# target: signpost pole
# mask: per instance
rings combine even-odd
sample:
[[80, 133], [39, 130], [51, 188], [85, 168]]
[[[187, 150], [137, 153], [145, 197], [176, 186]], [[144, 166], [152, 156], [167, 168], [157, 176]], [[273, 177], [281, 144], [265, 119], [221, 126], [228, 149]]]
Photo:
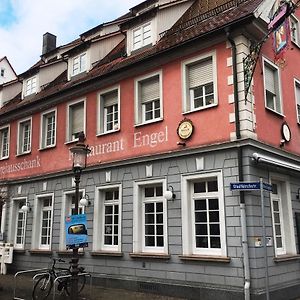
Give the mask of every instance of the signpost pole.
[[266, 299], [269, 300], [270, 300], [269, 293], [269, 283], [268, 264], [267, 248], [266, 241], [266, 230], [265, 221], [264, 196], [263, 180], [264, 179], [260, 178], [260, 185], [261, 201], [261, 205], [262, 223], [262, 229], [263, 231], [262, 242], [264, 250], [265, 268], [265, 277], [266, 295]]

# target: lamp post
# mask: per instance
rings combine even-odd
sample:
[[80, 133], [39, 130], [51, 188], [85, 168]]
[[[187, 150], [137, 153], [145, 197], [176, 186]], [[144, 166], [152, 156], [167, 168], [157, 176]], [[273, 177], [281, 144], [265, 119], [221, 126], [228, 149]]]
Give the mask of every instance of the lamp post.
[[[88, 147], [84, 142], [85, 138], [84, 132], [80, 132], [78, 136], [78, 140], [77, 144], [69, 149], [73, 156], [73, 167], [75, 186], [75, 209], [74, 214], [78, 216], [79, 210], [79, 186], [82, 169], [83, 170], [86, 166], [87, 155], [92, 151]], [[71, 265], [71, 296], [70, 294], [72, 300], [78, 300], [78, 275], [79, 271], [78, 266], [79, 259], [78, 252], [78, 247], [75, 246], [73, 249], [73, 256], [70, 263]]]

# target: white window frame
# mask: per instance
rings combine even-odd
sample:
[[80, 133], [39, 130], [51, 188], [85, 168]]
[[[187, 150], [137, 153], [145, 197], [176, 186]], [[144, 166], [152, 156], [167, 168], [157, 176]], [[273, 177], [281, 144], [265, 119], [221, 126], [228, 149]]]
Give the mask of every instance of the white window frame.
[[[90, 55], [88, 50], [68, 58], [68, 80], [71, 80], [71, 78], [82, 73], [87, 72], [89, 71], [90, 65]], [[74, 72], [74, 61], [77, 59], [79, 59], [79, 67], [78, 72]], [[81, 59], [84, 55], [85, 57], [85, 66], [84, 69], [81, 65]]]
[[[186, 175], [182, 175], [182, 188], [181, 186], [182, 194], [181, 202], [182, 204], [182, 235], [183, 251], [183, 255], [191, 255], [220, 256], [225, 257], [227, 256], [226, 233], [225, 211], [225, 207], [223, 191], [223, 176], [222, 171], [215, 171], [217, 172], [205, 173], [201, 173]], [[198, 181], [204, 180], [208, 180], [211, 178], [217, 178], [218, 186], [218, 191], [216, 192], [203, 193], [200, 197], [214, 198], [218, 197], [219, 201], [219, 212], [220, 232], [221, 248], [196, 248], [195, 241], [195, 234], [193, 200], [191, 195], [192, 193], [193, 183]]]
[[[144, 48], [142, 47], [150, 46], [155, 44], [158, 38], [157, 31], [157, 18], [155, 18], [153, 19], [148, 21], [133, 28], [130, 28], [127, 32], [127, 51], [128, 55], [131, 55], [131, 53], [138, 50]], [[149, 43], [146, 43], [144, 39], [143, 42], [141, 38], [141, 43], [139, 47], [134, 47], [134, 32], [137, 32], [135, 31], [140, 30], [150, 24], [151, 32], [151, 37]]]
[[73, 137], [73, 134], [71, 133], [72, 129], [70, 125], [71, 120], [70, 115], [71, 111], [70, 108], [80, 103], [83, 103], [83, 127], [84, 127], [82, 131], [85, 133], [86, 133], [86, 100], [84, 97], [83, 99], [79, 99], [68, 103], [66, 112], [67, 110], [66, 123], [67, 121], [66, 128], [66, 143], [75, 142], [73, 141], [78, 141], [78, 138]]
[[24, 249], [25, 247], [26, 233], [26, 229], [28, 213], [24, 211], [24, 216], [23, 237], [23, 243], [19, 244], [16, 244], [17, 227], [18, 217], [18, 212], [20, 211], [19, 206], [20, 202], [26, 203], [28, 201], [27, 197], [14, 197], [16, 198], [11, 198], [10, 217], [10, 225], [8, 231], [8, 236], [10, 237], [9, 239], [14, 246], [15, 249]]
[[[294, 15], [291, 15], [290, 18], [291, 36], [291, 41], [299, 47], [300, 30], [299, 29], [299, 22], [298, 18]], [[294, 26], [294, 30], [293, 28]]]
[[288, 255], [293, 255], [297, 254], [296, 243], [295, 239], [293, 214], [291, 192], [289, 176], [285, 176], [280, 174], [270, 173], [270, 184], [275, 183], [280, 185], [278, 191], [282, 191], [281, 192], [279, 203], [279, 209], [281, 230], [282, 240], [282, 247], [277, 247], [274, 218], [273, 209], [273, 196], [271, 192], [270, 196], [271, 206], [272, 220], [273, 232], [274, 246], [275, 256]]
[[[281, 84], [281, 73], [279, 68], [273, 63], [269, 60], [264, 57], [263, 58], [263, 70], [264, 90], [265, 108], [277, 114], [282, 115], [283, 115], [283, 105], [282, 101]], [[279, 97], [278, 102], [280, 103], [280, 107], [276, 107], [278, 106], [276, 99], [273, 98], [274, 104], [274, 109], [268, 106], [267, 105], [266, 86], [266, 66], [267, 64], [269, 68], [276, 72], [276, 75], [278, 80], [278, 84], [277, 86], [275, 82], [274, 85], [276, 89], [277, 88], [275, 97]]]
[[[182, 90], [183, 94], [182, 96], [183, 102], [183, 114], [201, 110], [217, 106], [218, 104], [218, 87], [217, 72], [217, 68], [216, 51], [212, 51], [202, 55], [183, 61], [181, 66], [182, 72], [182, 82], [183, 86]], [[213, 103], [208, 105], [204, 105], [200, 107], [194, 108], [192, 104], [191, 98], [191, 94], [189, 88], [188, 76], [189, 72], [188, 71], [190, 66], [198, 62], [204, 61], [210, 58], [212, 59], [213, 85], [214, 101]]]
[[[46, 194], [42, 194], [36, 195], [34, 202], [34, 214], [33, 221], [32, 242], [32, 249], [38, 249], [48, 251], [46, 250], [50, 251], [52, 247], [53, 228], [53, 224], [54, 216], [53, 217], [54, 209], [54, 193], [48, 193]], [[49, 245], [41, 245], [41, 228], [43, 205], [43, 199], [48, 197], [51, 198], [51, 208], [49, 211], [51, 212], [50, 231], [50, 235], [49, 233], [50, 240]]]
[[[18, 121], [18, 126], [17, 145], [17, 155], [21, 155], [30, 153], [31, 152], [32, 142], [32, 117]], [[29, 130], [30, 128], [30, 132], [29, 143], [28, 141], [29, 146], [27, 150], [24, 151], [23, 146], [24, 148], [24, 124], [26, 123], [28, 122], [30, 123]]]
[[[120, 115], [121, 117], [120, 110], [120, 86], [118, 85], [102, 91], [98, 93], [97, 112], [97, 135], [101, 135], [110, 133], [115, 132], [120, 130]], [[117, 91], [117, 99], [116, 104], [118, 107], [118, 113], [117, 124], [115, 124], [112, 130], [107, 130], [106, 127], [106, 122], [107, 122], [106, 118], [104, 98], [105, 95], [115, 91]]]
[[[10, 125], [8, 125], [0, 127], [0, 160], [6, 159], [9, 158], [10, 146]], [[3, 138], [4, 140], [3, 132], [6, 131], [7, 129], [7, 142], [6, 144], [2, 143], [4, 142]], [[5, 149], [7, 149], [7, 155], [4, 155], [4, 146], [5, 144]]]
[[[147, 22], [139, 26], [132, 29], [132, 47], [133, 51], [136, 50], [137, 50], [148, 45], [152, 45], [153, 41], [153, 29], [151, 21], [149, 22]], [[139, 46], [135, 46], [135, 33], [137, 32], [140, 31], [140, 44]], [[149, 27], [150, 29], [150, 37], [144, 37], [146, 36], [145, 33], [146, 33], [145, 28], [146, 28]], [[148, 42], [145, 40], [149, 39]]]
[[[163, 77], [161, 69], [160, 71], [155, 72], [136, 78], [134, 82], [135, 90], [135, 97], [134, 95], [135, 101], [135, 126], [136, 126], [157, 122], [163, 120], [163, 110], [164, 112], [163, 105]], [[141, 82], [156, 76], [160, 77], [159, 78], [159, 91], [160, 113], [160, 117], [151, 119], [146, 121], [145, 118], [145, 111], [143, 107], [144, 106], [141, 101], [139, 93], [140, 89], [140, 84]]]
[[[93, 251], [114, 252], [121, 252], [122, 246], [121, 244], [122, 236], [122, 184], [109, 184], [101, 187], [96, 187], [95, 192], [94, 215], [93, 238]], [[118, 245], [104, 245], [104, 227], [105, 223], [104, 219], [105, 213], [105, 205], [104, 192], [111, 190], [117, 190], [117, 188], [119, 193], [119, 197], [118, 201], [114, 200], [109, 200], [108, 203], [111, 204], [118, 204]]]
[[[41, 115], [40, 124], [40, 149], [42, 149], [51, 148], [56, 146], [56, 142], [57, 124], [57, 110], [56, 108], [43, 112]], [[48, 125], [48, 120], [47, 116], [54, 114], [55, 121], [53, 130], [54, 134], [53, 139], [54, 137], [54, 142], [49, 145], [47, 145], [47, 138], [48, 129], [47, 131]]]
[[[35, 94], [39, 91], [38, 86], [39, 82], [38, 77], [38, 75], [36, 75], [29, 78], [25, 79], [24, 78], [23, 85], [23, 98], [30, 95]], [[35, 86], [33, 86], [33, 82], [35, 79]], [[29, 84], [29, 89], [27, 88], [28, 86]]]
[[[297, 123], [300, 124], [300, 81], [296, 79], [294, 79], [294, 85], [295, 99], [296, 109]], [[297, 89], [299, 89], [299, 100], [297, 97]]]
[[[168, 210], [167, 201], [164, 196], [164, 191], [166, 191], [166, 179], [154, 179], [156, 180], [135, 181], [133, 184], [133, 225], [134, 223], [133, 232], [133, 253], [142, 253], [146, 254], [148, 253], [163, 254], [168, 255]], [[144, 214], [144, 203], [148, 201], [144, 199], [143, 193], [145, 187], [150, 186], [162, 185], [162, 195], [159, 201], [162, 201], [163, 205], [163, 217], [164, 239], [164, 247], [153, 247], [145, 246], [145, 232], [144, 227], [145, 223]]]
[[[67, 191], [63, 193], [62, 201], [60, 227], [59, 250], [62, 251], [72, 251], [71, 249], [67, 250], [66, 249], [66, 234], [65, 221], [65, 217], [70, 215], [73, 207], [72, 203], [72, 196], [75, 196], [75, 191], [73, 190], [71, 191]], [[79, 193], [80, 197], [85, 195], [85, 190], [80, 188]], [[82, 213], [85, 213], [85, 207], [80, 205], [80, 202], [79, 204], [79, 209], [82, 209]]]

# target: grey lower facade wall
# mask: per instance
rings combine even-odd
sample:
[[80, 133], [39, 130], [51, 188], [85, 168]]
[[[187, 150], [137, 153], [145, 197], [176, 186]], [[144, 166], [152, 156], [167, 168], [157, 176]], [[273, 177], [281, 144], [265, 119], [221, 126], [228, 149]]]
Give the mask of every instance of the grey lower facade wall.
[[[85, 171], [82, 175], [80, 185], [89, 196], [92, 204], [86, 210], [89, 234], [89, 246], [80, 258], [80, 263], [94, 276], [94, 283], [181, 297], [188, 299], [244, 299], [244, 272], [242, 248], [239, 193], [230, 190], [230, 182], [238, 182], [238, 152], [236, 147], [219, 147], [212, 150], [185, 152], [153, 158], [149, 157], [137, 162], [96, 168]], [[182, 217], [181, 212], [182, 204], [181, 183], [183, 175], [208, 173], [222, 171], [224, 192], [227, 255], [230, 259], [230, 262], [182, 260]], [[138, 180], [164, 178], [168, 186], [172, 185], [176, 194], [176, 199], [167, 203], [168, 227], [168, 249], [169, 259], [147, 258], [134, 258], [129, 255], [133, 252], [133, 183]], [[63, 257], [67, 258], [71, 255], [62, 254], [59, 250], [63, 192], [74, 190], [72, 183], [72, 174], [50, 178], [45, 177], [19, 181], [9, 185], [9, 198], [24, 196], [33, 204], [36, 194], [54, 193], [54, 211], [51, 253], [31, 253], [33, 221], [33, 212], [27, 215], [25, 251], [15, 251], [13, 264], [8, 267], [11, 271], [46, 267], [49, 262], [49, 256]], [[107, 171], [111, 172], [111, 184], [122, 184], [122, 245], [121, 250], [122, 256], [117, 257], [92, 255], [93, 245], [92, 233], [96, 187], [107, 184]], [[251, 274], [251, 299], [265, 299], [265, 265], [263, 247], [255, 247], [255, 239], [262, 236], [262, 226], [260, 196], [259, 192], [245, 192], [248, 237]], [[268, 248], [268, 264], [271, 299], [292, 299], [300, 295], [300, 266], [297, 260], [274, 262], [274, 246]], [[286, 169], [278, 168], [274, 169], [254, 164], [251, 159], [253, 153], [261, 149], [245, 145], [243, 149], [244, 181], [256, 181], [261, 177], [268, 182], [271, 172], [284, 173]], [[293, 213], [300, 210], [300, 201], [295, 199], [300, 183], [300, 176], [295, 173], [286, 174], [290, 179]], [[272, 221], [270, 207], [270, 197], [266, 194], [266, 216], [267, 236], [273, 237]], [[11, 220], [7, 216], [5, 230], [8, 235]], [[152, 164], [152, 176], [148, 177], [145, 168]], [[10, 204], [9, 200], [5, 211], [9, 212]], [[45, 192], [45, 181], [47, 188]]]

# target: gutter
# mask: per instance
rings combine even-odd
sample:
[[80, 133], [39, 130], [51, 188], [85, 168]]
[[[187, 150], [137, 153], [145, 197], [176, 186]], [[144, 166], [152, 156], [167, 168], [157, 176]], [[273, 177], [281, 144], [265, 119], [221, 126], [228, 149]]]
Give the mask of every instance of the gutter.
[[[250, 300], [250, 275], [249, 256], [247, 236], [246, 211], [244, 191], [240, 191], [240, 216], [241, 220], [242, 242], [243, 253], [244, 275], [244, 300]], [[232, 51], [233, 76], [234, 92], [235, 119], [236, 133], [236, 138], [238, 142], [241, 138], [240, 120], [239, 111], [239, 104], [238, 89], [237, 66], [237, 51], [235, 42], [230, 34], [230, 27], [225, 28], [226, 36], [231, 45]], [[238, 172], [239, 182], [244, 182], [243, 165], [243, 149], [240, 144], [237, 149], [238, 153]]]

